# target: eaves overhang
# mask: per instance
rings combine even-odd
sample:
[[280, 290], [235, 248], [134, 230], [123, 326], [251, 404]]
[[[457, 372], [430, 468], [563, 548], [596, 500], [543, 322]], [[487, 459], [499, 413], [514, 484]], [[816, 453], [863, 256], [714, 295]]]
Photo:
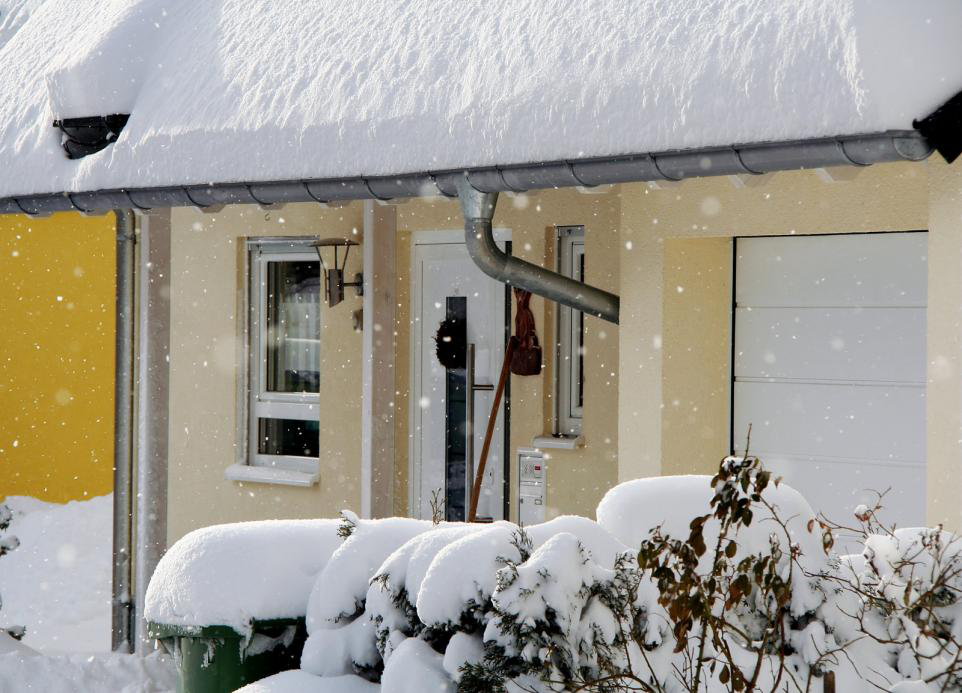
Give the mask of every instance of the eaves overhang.
[[653, 181], [680, 181], [688, 178], [727, 175], [759, 175], [774, 172], [840, 166], [867, 166], [878, 163], [925, 160], [934, 150], [925, 137], [915, 130], [898, 130], [886, 132], [792, 141], [772, 142], [522, 164], [420, 172], [386, 176], [244, 182], [38, 194], [0, 198], [0, 214], [44, 215], [65, 210], [97, 214], [120, 208], [139, 210], [176, 207], [216, 208], [228, 204], [272, 205], [299, 202], [324, 203], [368, 199], [385, 200], [429, 196], [457, 197], [457, 180], [466, 173], [471, 186], [482, 192], [523, 192], [541, 189]]

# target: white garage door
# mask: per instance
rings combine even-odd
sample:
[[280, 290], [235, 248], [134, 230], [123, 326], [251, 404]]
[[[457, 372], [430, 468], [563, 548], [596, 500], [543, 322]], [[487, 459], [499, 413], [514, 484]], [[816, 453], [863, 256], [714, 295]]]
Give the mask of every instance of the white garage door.
[[890, 233], [849, 235], [746, 238], [736, 240], [733, 447], [742, 451], [748, 424], [752, 424], [751, 450], [771, 469], [804, 494], [816, 510], [848, 524], [854, 506], [874, 499], [870, 490], [885, 491], [886, 519], [902, 526], [919, 525], [925, 521], [925, 345], [927, 282], [926, 233]]

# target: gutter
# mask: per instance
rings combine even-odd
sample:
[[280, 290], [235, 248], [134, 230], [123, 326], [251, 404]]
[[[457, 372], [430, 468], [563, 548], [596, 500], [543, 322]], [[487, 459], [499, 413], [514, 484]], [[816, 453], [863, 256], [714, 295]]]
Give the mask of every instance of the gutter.
[[[679, 181], [687, 178], [738, 174], [755, 175], [779, 171], [838, 166], [865, 166], [884, 162], [925, 160], [933, 151], [927, 140], [916, 131], [899, 130], [861, 135], [716, 147], [467, 169], [467, 180], [478, 192], [521, 192], [538, 189], [651, 181]], [[190, 206], [214, 210], [225, 204], [251, 204], [266, 205], [299, 202], [332, 202], [369, 199], [381, 200], [436, 195], [455, 197], [458, 193], [458, 182], [466, 172], [462, 168], [388, 176], [293, 180], [266, 182], [241, 182], [149, 188], [128, 188], [84, 192], [0, 197], [0, 213], [40, 215], [69, 210], [97, 214], [118, 208], [139, 210]]]

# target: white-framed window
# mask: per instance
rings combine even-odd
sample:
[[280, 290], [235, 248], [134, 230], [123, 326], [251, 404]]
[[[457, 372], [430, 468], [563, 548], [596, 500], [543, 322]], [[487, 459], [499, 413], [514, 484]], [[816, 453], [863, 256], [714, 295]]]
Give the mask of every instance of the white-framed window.
[[[556, 398], [557, 414], [557, 433], [566, 436], [577, 436], [581, 434], [582, 422], [584, 383], [584, 313], [559, 305], [557, 325], [557, 394]], [[584, 246], [584, 226], [562, 226], [557, 228], [558, 238], [558, 270], [561, 274], [583, 282], [585, 265]]]
[[312, 238], [294, 239], [248, 239], [248, 350], [246, 426], [246, 462], [248, 466], [310, 475], [315, 482], [319, 469], [319, 409], [320, 393], [321, 305], [322, 297], [319, 259]]

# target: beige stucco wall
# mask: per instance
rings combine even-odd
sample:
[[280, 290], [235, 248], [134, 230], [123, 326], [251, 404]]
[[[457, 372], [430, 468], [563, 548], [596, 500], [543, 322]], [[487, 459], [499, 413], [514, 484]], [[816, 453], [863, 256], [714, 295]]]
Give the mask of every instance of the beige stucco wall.
[[[852, 180], [826, 183], [815, 171], [786, 172], [744, 182], [723, 178], [694, 179], [656, 190], [641, 184], [621, 187], [621, 343], [619, 421], [619, 479], [708, 470], [729, 450], [732, 236], [919, 230], [929, 228], [929, 174], [944, 164], [885, 164], [863, 170]], [[958, 452], [939, 456], [940, 445], [959, 440], [959, 421], [952, 422], [954, 435], [932, 429], [939, 417], [929, 405], [929, 477], [937, 476], [948, 458], [954, 470], [961, 461]], [[950, 239], [952, 268], [938, 271], [942, 276], [959, 271], [962, 210], [957, 198], [944, 204], [944, 239]], [[954, 284], [930, 281], [930, 316], [953, 309], [952, 335], [957, 339], [960, 295]], [[944, 397], [955, 396], [957, 412], [961, 393], [957, 384]], [[958, 180], [943, 187], [960, 190]], [[939, 322], [930, 319], [930, 352], [933, 326]], [[932, 192], [943, 201], [948, 192]]]
[[[193, 528], [219, 522], [276, 517], [313, 517], [335, 514], [341, 507], [360, 507], [360, 336], [351, 329], [351, 311], [361, 305], [352, 295], [336, 309], [323, 308], [322, 389], [337, 396], [322, 397], [321, 437], [335, 442], [322, 460], [320, 485], [308, 489], [227, 481], [222, 474], [237, 456], [237, 376], [244, 371], [241, 326], [244, 243], [246, 237], [281, 235], [346, 235], [362, 226], [361, 204], [327, 210], [316, 205], [289, 205], [282, 210], [268, 212], [252, 207], [228, 207], [216, 215], [183, 208], [172, 212], [170, 521], [168, 534], [171, 542]], [[586, 351], [591, 355], [586, 366], [584, 446], [572, 451], [549, 451], [548, 513], [592, 513], [602, 494], [616, 482], [618, 328], [590, 317], [586, 325]], [[549, 240], [554, 224], [585, 224], [588, 281], [613, 291], [618, 288], [618, 248], [619, 198], [615, 191], [585, 195], [569, 189], [522, 197], [503, 197], [494, 223], [512, 230], [514, 254], [540, 264], [553, 262]], [[397, 205], [397, 364], [395, 513], [408, 514], [408, 385], [410, 354], [410, 269], [412, 232], [461, 228], [458, 204], [444, 199], [423, 199]], [[537, 377], [512, 377], [511, 450], [531, 444], [533, 437], [551, 432], [552, 391], [550, 371]], [[537, 296], [531, 304], [545, 342], [546, 363], [552, 364], [552, 314]], [[360, 253], [354, 252], [349, 272], [359, 271]], [[514, 514], [516, 485], [512, 484], [511, 508]]]
[[[225, 481], [224, 470], [237, 460], [237, 379], [243, 372], [242, 306], [244, 242], [247, 237], [312, 235], [347, 236], [362, 228], [362, 207], [358, 202], [343, 208], [327, 209], [312, 204], [295, 204], [270, 213], [253, 206], [233, 206], [213, 215], [190, 209], [172, 210], [171, 267], [170, 435], [168, 539], [172, 542], [193, 528], [216, 523], [256, 519], [331, 516], [343, 507], [360, 508], [360, 334], [353, 331], [351, 313], [361, 305], [350, 289], [344, 302], [333, 309], [322, 307], [321, 381], [323, 392], [320, 411], [322, 454], [319, 485], [308, 488]], [[352, 251], [347, 273], [360, 272], [361, 252]]]
[[662, 348], [663, 413], [661, 425], [663, 474], [714, 473], [719, 460], [728, 452], [731, 391], [730, 364], [733, 240], [724, 236], [700, 239], [666, 239], [664, 246], [664, 274]]
[[[552, 265], [551, 230], [554, 225], [585, 224], [588, 282], [621, 294], [621, 327], [587, 319], [584, 447], [573, 451], [549, 451], [548, 511], [592, 515], [598, 499], [619, 480], [659, 474], [709, 471], [729, 447], [732, 260], [732, 236], [930, 230], [928, 447], [930, 519], [960, 525], [958, 496], [962, 488], [962, 335], [962, 165], [892, 164], [864, 169], [853, 180], [826, 182], [811, 170], [733, 182], [729, 178], [698, 179], [655, 189], [643, 184], [619, 186], [592, 196], [572, 190], [552, 190], [524, 196], [501, 196], [494, 225], [511, 230], [515, 255], [539, 264]], [[353, 296], [332, 312], [325, 309], [324, 377], [339, 395], [322, 414], [322, 433], [339, 442], [322, 466], [321, 486], [309, 489], [224, 482], [223, 469], [234, 461], [236, 392], [233, 370], [239, 366], [236, 308], [242, 238], [252, 235], [345, 234], [362, 225], [360, 204], [338, 209], [294, 204], [277, 213], [238, 206], [210, 216], [191, 210], [173, 211], [171, 414], [171, 537], [210, 522], [279, 516], [316, 516], [359, 505], [360, 439], [360, 338], [350, 327]], [[397, 299], [395, 513], [408, 514], [410, 267], [412, 232], [461, 229], [460, 210], [454, 201], [431, 198], [397, 205]], [[553, 309], [537, 296], [531, 302], [545, 346], [546, 368], [541, 377], [512, 377], [511, 451], [552, 430]], [[517, 472], [512, 455], [512, 514], [515, 510]]]
[[[548, 517], [563, 513], [592, 514], [603, 493], [617, 482], [617, 418], [613, 415], [617, 402], [618, 327], [590, 317], [586, 321], [586, 376], [583, 430], [584, 446], [574, 450], [549, 450], [547, 506]], [[511, 229], [514, 255], [535, 263], [551, 265], [553, 257], [547, 240], [554, 225], [585, 225], [587, 281], [614, 292], [619, 284], [618, 251], [619, 198], [615, 190], [599, 194], [583, 194], [573, 190], [552, 190], [524, 196], [501, 196], [494, 220], [495, 227]], [[410, 260], [412, 232], [446, 230], [464, 228], [457, 202], [436, 198], [412, 201], [398, 206], [398, 350], [397, 387], [399, 395], [396, 422], [396, 467], [395, 508], [400, 515], [408, 513], [408, 453], [410, 324]], [[551, 433], [551, 370], [539, 376], [512, 376], [510, 438], [511, 464], [511, 514], [516, 514], [517, 471], [514, 450], [531, 445], [533, 437]], [[553, 317], [540, 297], [534, 296], [531, 303], [549, 369], [553, 358], [549, 340], [545, 338]]]
[[928, 522], [932, 525], [941, 523], [954, 530], [962, 529], [962, 160], [950, 166], [934, 161], [929, 165], [929, 254], [928, 312], [927, 329], [927, 388], [926, 393]]

